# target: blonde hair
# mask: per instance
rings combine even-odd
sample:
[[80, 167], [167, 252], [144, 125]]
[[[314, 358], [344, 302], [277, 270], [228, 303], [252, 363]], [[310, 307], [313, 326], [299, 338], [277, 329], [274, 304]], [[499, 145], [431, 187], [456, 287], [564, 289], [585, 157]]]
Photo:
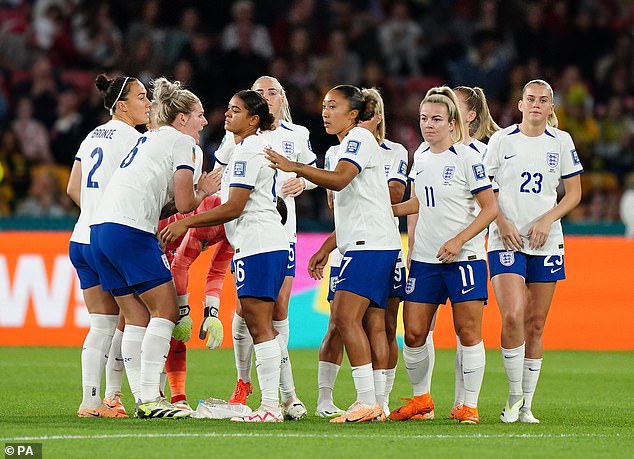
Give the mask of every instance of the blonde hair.
[[277, 78], [270, 76], [265, 75], [256, 79], [251, 88], [253, 90], [256, 83], [261, 80], [266, 79], [270, 80], [273, 84], [275, 88], [279, 91], [282, 97], [282, 101], [280, 109], [280, 120], [292, 123], [292, 118], [290, 108], [286, 94], [285, 90]]
[[452, 139], [454, 143], [462, 143], [468, 137], [459, 108], [457, 97], [452, 89], [448, 86], [432, 87], [426, 94], [419, 107], [419, 113], [424, 103], [434, 103], [446, 105], [448, 112], [448, 119], [450, 122], [455, 120], [455, 128], [452, 134]]
[[454, 92], [459, 92], [464, 95], [466, 105], [468, 109], [476, 113], [476, 118], [469, 125], [469, 130], [468, 134], [474, 138], [481, 141], [490, 137], [492, 134], [500, 129], [499, 125], [492, 119], [489, 109], [485, 94], [481, 88], [477, 87], [458, 86], [454, 88]]
[[[541, 86], [547, 88], [550, 94], [551, 101], [554, 101], [554, 92], [550, 84], [544, 80], [540, 79], [535, 79], [526, 83], [523, 88], [522, 93], [522, 97], [523, 97], [529, 85], [536, 85]], [[548, 125], [554, 128], [558, 128], [558, 119], [556, 115], [554, 109], [548, 117], [547, 122]]]
[[170, 125], [174, 122], [178, 113], [189, 114], [192, 112], [196, 103], [200, 103], [200, 99], [190, 91], [181, 87], [181, 83], [178, 81], [171, 82], [163, 77], [158, 77], [149, 84], [154, 87], [153, 94], [153, 99], [157, 104], [156, 120], [159, 126]]
[[366, 108], [373, 113], [373, 116], [380, 115], [381, 121], [377, 124], [376, 133], [373, 133], [377, 139], [378, 143], [381, 144], [385, 139], [386, 131], [386, 127], [384, 109], [384, 103], [381, 94], [376, 88], [372, 87], [373, 88], [363, 88], [361, 91], [366, 102]]

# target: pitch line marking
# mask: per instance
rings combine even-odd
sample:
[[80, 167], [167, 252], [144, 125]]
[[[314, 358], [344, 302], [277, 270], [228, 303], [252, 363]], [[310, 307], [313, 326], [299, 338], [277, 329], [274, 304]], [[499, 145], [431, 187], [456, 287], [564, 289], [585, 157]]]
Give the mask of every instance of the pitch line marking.
[[[132, 433], [93, 435], [56, 435], [40, 436], [10, 437], [0, 438], [1, 442], [32, 441], [57, 440], [85, 440], [108, 439], [137, 438], [159, 438], [192, 437], [233, 438], [324, 438], [324, 434], [298, 433], [289, 432], [284, 433], [215, 433], [140, 433], [136, 434]], [[459, 434], [454, 435], [448, 434], [422, 435], [418, 434], [412, 435], [378, 435], [373, 432], [367, 435], [351, 434], [337, 434], [329, 433], [327, 438], [352, 439], [367, 439], [368, 437], [390, 439], [398, 438], [403, 439], [482, 439], [515, 438], [521, 439], [548, 438], [556, 439], [561, 438], [584, 438], [607, 437], [620, 437], [620, 434], [609, 435], [605, 434], [488, 434], [475, 434], [471, 435]]]

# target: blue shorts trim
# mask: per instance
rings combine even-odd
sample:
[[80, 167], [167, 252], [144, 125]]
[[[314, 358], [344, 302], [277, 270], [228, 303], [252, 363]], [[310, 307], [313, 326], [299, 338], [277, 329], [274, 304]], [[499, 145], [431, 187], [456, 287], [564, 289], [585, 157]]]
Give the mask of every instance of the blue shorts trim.
[[99, 276], [97, 272], [89, 244], [83, 244], [71, 241], [69, 244], [69, 257], [77, 272], [78, 277], [80, 281], [80, 286], [82, 291], [100, 284]]
[[280, 251], [266, 252], [246, 257], [232, 261], [237, 294], [238, 298], [245, 297], [254, 297], [266, 299], [276, 300], [284, 280], [289, 254], [285, 249]]
[[418, 303], [445, 304], [448, 298], [454, 304], [467, 301], [481, 300], [486, 301], [488, 297], [487, 286], [487, 266], [484, 260], [465, 261], [446, 264], [438, 263], [425, 263], [412, 260], [405, 290], [406, 294], [405, 300]]
[[565, 279], [564, 255], [549, 255], [543, 256], [526, 254], [521, 252], [499, 250], [488, 252], [488, 258], [491, 278], [499, 274], [510, 273], [519, 275], [524, 278], [526, 283], [539, 282], [554, 282]]
[[285, 276], [295, 277], [296, 273], [296, 260], [295, 243], [290, 243], [286, 268], [286, 272]]
[[91, 226], [91, 246], [93, 255], [103, 289], [111, 291], [115, 296], [120, 296], [121, 288], [128, 287], [138, 294], [142, 293], [158, 285], [171, 281], [172, 277], [166, 255], [161, 249], [155, 235], [141, 230], [114, 223], [105, 223]]
[[392, 288], [392, 283], [399, 250], [369, 250], [365, 251], [348, 251], [344, 254], [334, 292], [341, 290], [351, 292], [369, 299], [371, 307], [375, 307], [383, 309], [387, 308], [387, 300]]

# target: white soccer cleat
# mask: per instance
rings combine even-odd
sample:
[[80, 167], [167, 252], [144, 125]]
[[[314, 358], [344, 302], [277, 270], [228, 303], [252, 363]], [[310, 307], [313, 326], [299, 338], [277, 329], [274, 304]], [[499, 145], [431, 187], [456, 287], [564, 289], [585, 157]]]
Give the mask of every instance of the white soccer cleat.
[[343, 415], [345, 411], [337, 407], [334, 403], [330, 402], [330, 403], [318, 406], [315, 413], [316, 416], [324, 418], [331, 418]]
[[193, 411], [187, 400], [181, 400], [177, 402], [175, 402], [173, 403], [174, 407], [175, 407], [182, 410], [186, 410]]
[[307, 416], [307, 411], [305, 405], [295, 396], [291, 397], [283, 403], [281, 408], [284, 419], [289, 420], [299, 420]]
[[219, 419], [228, 419], [236, 417], [242, 417], [251, 414], [252, 410], [248, 406], [234, 403], [230, 403], [224, 400], [215, 398], [209, 398], [199, 402], [197, 409], [192, 413], [192, 417], [198, 418]]
[[275, 408], [269, 407], [262, 405], [258, 409], [254, 411], [250, 414], [244, 416], [236, 417], [231, 418], [230, 421], [235, 422], [245, 422], [249, 423], [260, 422], [283, 422], [284, 418], [281, 410], [279, 407]]
[[530, 408], [524, 407], [522, 407], [519, 412], [519, 422], [536, 424], [540, 423], [540, 420], [534, 417]]
[[509, 406], [508, 400], [503, 410], [500, 415], [500, 420], [504, 423], [513, 423], [518, 421], [519, 417], [520, 408], [524, 405], [524, 399], [520, 398], [513, 406]]

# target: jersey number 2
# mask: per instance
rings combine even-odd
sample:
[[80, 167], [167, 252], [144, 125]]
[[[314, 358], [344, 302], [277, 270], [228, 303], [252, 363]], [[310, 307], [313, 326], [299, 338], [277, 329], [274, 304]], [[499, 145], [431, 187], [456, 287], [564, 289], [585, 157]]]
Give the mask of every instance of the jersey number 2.
[[91, 158], [97, 156], [97, 160], [90, 171], [87, 178], [87, 188], [99, 188], [99, 184], [97, 181], [93, 181], [93, 176], [102, 163], [103, 157], [103, 152], [102, 148], [98, 147], [91, 152]]

